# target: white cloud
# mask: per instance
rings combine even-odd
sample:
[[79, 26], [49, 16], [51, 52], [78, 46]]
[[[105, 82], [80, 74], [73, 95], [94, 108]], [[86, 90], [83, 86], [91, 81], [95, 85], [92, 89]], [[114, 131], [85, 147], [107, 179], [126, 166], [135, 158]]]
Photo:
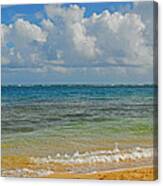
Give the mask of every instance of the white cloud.
[[153, 17], [154, 19], [153, 10], [153, 2], [151, 1], [145, 1], [143, 2], [136, 2], [134, 3], [134, 7], [133, 12], [134, 12], [139, 15], [140, 15], [142, 21], [145, 25], [145, 30], [144, 35], [146, 39], [146, 41], [145, 39], [147, 45], [152, 45], [153, 43], [153, 34], [152, 29], [153, 31], [154, 22]]
[[145, 45], [144, 36], [143, 37], [144, 33], [145, 26], [141, 20], [139, 15], [131, 13], [123, 15], [119, 13], [110, 14], [110, 13], [106, 11], [99, 15], [94, 14], [91, 18], [86, 21], [86, 25], [88, 30], [97, 38], [96, 42], [98, 47], [101, 49], [102, 53], [100, 57], [100, 61], [104, 61], [110, 63], [119, 64], [142, 65], [150, 64], [150, 62], [148, 56], [152, 57], [151, 52], [151, 48]]
[[130, 71], [134, 71], [138, 75], [140, 71], [148, 74], [150, 68], [152, 67], [153, 57], [151, 42], [147, 42], [152, 39], [152, 27], [148, 25], [150, 20], [144, 14], [143, 10], [134, 7], [133, 12], [125, 13], [109, 13], [107, 10], [97, 15], [96, 13], [89, 17], [84, 17], [85, 9], [81, 8], [76, 5], [72, 5], [66, 8], [58, 5], [47, 5], [45, 8], [48, 18], [41, 21], [39, 26], [23, 19], [19, 19], [11, 25], [2, 25], [2, 64], [7, 66], [14, 65], [17, 67], [21, 64], [23, 67], [37, 69], [36, 71], [43, 72], [53, 71], [64, 74], [71, 72], [73, 67], [78, 68], [83, 68], [86, 73], [92, 68], [95, 72], [111, 75], [121, 73], [126, 74]]
[[48, 31], [52, 31], [50, 30], [54, 29], [54, 24], [48, 19], [43, 19], [41, 23], [41, 24], [43, 28], [44, 29]]
[[10, 36], [10, 31], [11, 25], [8, 26], [4, 24], [2, 24], [0, 28], [1, 30], [1, 44], [3, 48], [8, 40], [9, 34]]
[[40, 55], [43, 51], [39, 51], [39, 47], [38, 46], [42, 45], [42, 43], [46, 42], [47, 33], [44, 31], [38, 26], [22, 19], [18, 19], [14, 24], [10, 24], [9, 26], [3, 24], [2, 27], [2, 56], [8, 59], [12, 65], [20, 64], [25, 65], [25, 64], [30, 66], [29, 62], [34, 63], [32, 62], [36, 63], [38, 58], [42, 57]]
[[92, 36], [88, 36], [86, 32], [86, 29], [84, 25], [79, 23], [72, 24], [70, 28], [72, 36], [71, 35], [75, 50], [79, 53], [80, 56], [84, 56], [89, 59], [93, 59], [94, 60], [98, 54], [99, 53], [99, 49], [96, 48], [96, 37]]
[[13, 28], [13, 32], [15, 32], [15, 37], [25, 42], [26, 43], [33, 41], [44, 42], [46, 42], [47, 33], [41, 30], [42, 29], [38, 26], [22, 19], [18, 19], [15, 23]]
[[47, 63], [53, 65], [63, 65], [64, 63], [64, 61], [60, 60], [62, 61], [58, 60], [50, 60], [52, 61], [48, 61]]
[[67, 68], [60, 66], [54, 66], [56, 67], [51, 67], [50, 70], [56, 72], [63, 74], [69, 74], [71, 70]]

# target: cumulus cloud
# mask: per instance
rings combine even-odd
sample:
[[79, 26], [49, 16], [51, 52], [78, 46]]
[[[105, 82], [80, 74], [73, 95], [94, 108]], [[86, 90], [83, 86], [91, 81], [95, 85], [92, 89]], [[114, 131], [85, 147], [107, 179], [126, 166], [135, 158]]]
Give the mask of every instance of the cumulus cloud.
[[44, 42], [46, 42], [46, 38], [47, 36], [46, 32], [42, 31], [42, 29], [38, 26], [22, 19], [18, 19], [15, 23], [13, 27], [14, 27], [12, 32], [15, 32], [15, 35], [16, 39], [20, 39], [21, 41], [21, 38], [23, 42], [26, 43], [33, 41]]
[[[72, 68], [85, 69], [82, 71], [89, 72], [90, 69], [99, 74], [114, 74], [114, 71], [125, 74], [130, 74], [129, 72], [134, 71], [137, 75], [143, 71], [144, 74], [149, 73], [149, 69], [152, 69], [153, 54], [152, 47], [152, 34], [151, 22], [144, 12], [147, 11], [140, 7], [139, 4], [135, 4], [133, 10], [126, 13], [120, 13], [116, 12], [112, 13], [106, 10], [98, 14], [95, 13], [88, 17], [85, 17], [85, 9], [76, 5], [72, 5], [68, 7], [64, 7], [60, 5], [49, 5], [45, 6], [47, 17], [42, 19], [37, 25], [21, 18], [19, 18], [13, 23], [9, 25], [2, 24], [2, 65], [8, 68], [16, 68], [20, 67], [32, 69], [32, 70], [36, 69], [36, 72], [45, 72], [52, 71], [65, 74], [73, 72]], [[150, 10], [152, 9], [152, 5], [150, 5]]]
[[110, 14], [108, 11], [106, 11], [99, 15], [94, 14], [91, 18], [86, 21], [86, 25], [90, 33], [91, 31], [97, 39], [97, 45], [101, 50], [101, 54], [99, 57], [99, 61], [104, 61], [107, 63], [111, 63], [119, 65], [129, 64], [132, 65], [144, 65], [149, 64], [149, 60], [148, 56], [151, 55], [152, 50], [148, 47], [145, 45], [144, 36], [143, 37], [145, 26], [141, 20], [139, 15], [135, 14], [127, 14], [123, 15], [119, 13]]
[[145, 26], [145, 30], [144, 34], [145, 40], [147, 45], [151, 45], [152, 47], [153, 43], [153, 32], [152, 32], [154, 24], [153, 17], [153, 12], [154, 14], [153, 9], [154, 11], [153, 6], [153, 2], [151, 1], [145, 1], [143, 2], [136, 2], [134, 3], [134, 7], [132, 11], [137, 14], [140, 15], [141, 19]]

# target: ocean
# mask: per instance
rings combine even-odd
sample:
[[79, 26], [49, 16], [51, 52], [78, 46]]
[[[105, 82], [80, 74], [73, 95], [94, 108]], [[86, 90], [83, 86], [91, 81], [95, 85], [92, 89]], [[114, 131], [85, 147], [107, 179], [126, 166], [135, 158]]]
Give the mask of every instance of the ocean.
[[[132, 166], [133, 163], [128, 164], [127, 160], [133, 160], [133, 162], [142, 159], [139, 163], [147, 165], [153, 161], [154, 119], [154, 111], [156, 104], [154, 100], [156, 88], [154, 85], [63, 85], [33, 85], [29, 86], [17, 85], [9, 85], [1, 87], [2, 135], [2, 159], [6, 156], [17, 156], [28, 157], [33, 162], [42, 164], [46, 163], [77, 164], [89, 164], [89, 166], [70, 168], [70, 171], [79, 172], [88, 172], [100, 170], [106, 170], [119, 167]], [[98, 163], [103, 163], [103, 166], [99, 166]]]

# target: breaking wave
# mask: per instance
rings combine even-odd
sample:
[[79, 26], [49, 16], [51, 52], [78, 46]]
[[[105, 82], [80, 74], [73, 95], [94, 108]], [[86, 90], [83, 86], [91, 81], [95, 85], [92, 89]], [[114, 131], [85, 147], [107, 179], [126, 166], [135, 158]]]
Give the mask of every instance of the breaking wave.
[[153, 149], [151, 148], [143, 148], [137, 147], [134, 149], [130, 149], [123, 151], [121, 151], [117, 148], [116, 148], [112, 150], [97, 151], [93, 152], [88, 152], [82, 153], [76, 152], [73, 154], [72, 155], [66, 154], [63, 155], [58, 153], [56, 156], [52, 157], [51, 156], [43, 157], [31, 157], [30, 160], [33, 163], [39, 164], [50, 163], [55, 163], [70, 164], [74, 164], [93, 163], [106, 163], [121, 162], [129, 160], [135, 161], [134, 160], [150, 158], [153, 157]]

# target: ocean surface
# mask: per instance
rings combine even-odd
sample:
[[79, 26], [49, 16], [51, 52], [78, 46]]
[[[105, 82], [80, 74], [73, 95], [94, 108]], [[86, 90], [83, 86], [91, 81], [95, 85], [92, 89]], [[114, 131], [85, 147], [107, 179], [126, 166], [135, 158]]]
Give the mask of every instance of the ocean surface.
[[135, 86], [123, 85], [71, 85], [53, 85], [13, 86], [2, 86], [1, 92], [2, 112], [2, 145], [6, 146], [2, 150], [2, 156], [17, 155], [30, 157], [35, 162], [39, 161], [44, 162], [79, 163], [81, 162], [86, 163], [90, 161], [102, 161], [107, 160], [109, 161], [114, 160], [113, 154], [120, 151], [127, 154], [124, 157], [135, 158], [134, 153], [140, 151], [139, 155], [146, 156], [152, 156], [153, 142], [153, 129], [154, 131], [153, 114], [155, 105], [154, 98], [155, 87], [151, 85], [139, 85]]

